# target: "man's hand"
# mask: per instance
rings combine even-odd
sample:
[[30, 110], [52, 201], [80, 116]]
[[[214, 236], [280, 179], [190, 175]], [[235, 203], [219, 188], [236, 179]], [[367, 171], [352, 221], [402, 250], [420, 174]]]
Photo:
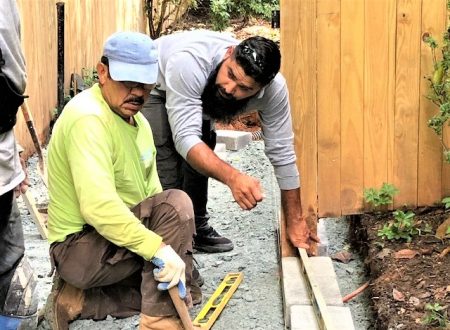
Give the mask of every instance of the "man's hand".
[[178, 254], [172, 249], [170, 245], [162, 245], [157, 251], [151, 261], [156, 267], [154, 270], [154, 278], [158, 281], [163, 283], [158, 283], [158, 290], [167, 290], [177, 285], [180, 296], [183, 300], [186, 296], [185, 273], [185, 264]]
[[263, 194], [258, 180], [252, 177], [242, 173], [236, 171], [227, 183], [230, 188], [234, 198], [241, 208], [245, 210], [249, 210], [255, 207], [263, 198]]
[[20, 155], [20, 160], [22, 168], [25, 174], [25, 178], [24, 179], [14, 190], [15, 196], [16, 198], [25, 193], [27, 190], [30, 184], [29, 180], [28, 175], [26, 164], [24, 159]]
[[315, 242], [319, 243], [320, 239], [315, 235], [311, 232], [305, 219], [301, 217], [298, 219], [287, 223], [287, 230], [288, 236], [290, 240], [293, 245], [299, 248], [303, 248], [309, 250], [311, 242]]

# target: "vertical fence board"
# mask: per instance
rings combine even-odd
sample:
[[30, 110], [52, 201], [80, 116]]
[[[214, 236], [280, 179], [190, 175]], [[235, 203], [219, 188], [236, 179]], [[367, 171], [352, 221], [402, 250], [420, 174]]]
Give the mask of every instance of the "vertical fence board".
[[364, 1], [342, 0], [341, 3], [341, 210], [342, 214], [352, 214], [356, 212], [361, 212], [363, 208], [363, 182], [364, 178], [363, 169], [364, 164], [363, 155], [363, 122], [364, 118], [363, 95], [364, 46]]
[[317, 36], [315, 28], [316, 16], [316, 0], [280, 0], [280, 30], [283, 37], [281, 41], [281, 47], [283, 63], [282, 71], [286, 78], [290, 93], [290, 98], [298, 166], [301, 174], [301, 193], [303, 213], [309, 222], [315, 224], [317, 217], [317, 137], [316, 126], [317, 122], [316, 113], [316, 40]]
[[[442, 175], [442, 196], [445, 197], [450, 197], [450, 165], [449, 163], [445, 163], [443, 164]], [[450, 146], [450, 126], [447, 126], [444, 131], [444, 141], [447, 146]]]
[[390, 68], [389, 63], [389, 29], [390, 25], [386, 23], [386, 18], [389, 17], [389, 0], [367, 0], [365, 6], [365, 38], [364, 48], [365, 52], [364, 67], [364, 182], [364, 187], [378, 187], [387, 180], [387, 165], [388, 151], [387, 147], [388, 127], [389, 93], [388, 89]]
[[320, 217], [332, 214], [333, 210], [340, 209], [340, 156], [341, 152], [340, 145], [341, 126], [340, 119], [340, 97], [341, 93], [340, 82], [340, 0], [319, 0], [317, 8], [317, 32], [319, 37], [317, 41], [317, 123], [320, 128], [317, 132], [318, 172], [318, 207]]
[[[29, 97], [26, 102], [34, 120], [34, 125], [38, 138], [41, 142], [45, 142], [48, 132], [52, 111], [55, 105], [56, 95], [56, 44], [54, 40], [54, 34], [50, 32], [56, 30], [56, 10], [53, 0], [31, 1], [19, 0], [18, 4], [21, 20], [21, 24], [22, 48], [25, 56], [27, 69], [27, 84], [26, 93]], [[22, 115], [22, 113], [19, 109], [17, 123], [15, 127], [15, 132], [17, 139], [26, 150], [24, 154], [29, 155], [35, 151], [33, 143]], [[38, 17], [42, 19], [34, 19]]]
[[395, 197], [394, 207], [417, 204], [417, 168], [418, 146], [419, 91], [420, 77], [420, 34], [421, 0], [398, 0], [397, 5], [396, 73], [394, 129], [394, 152], [393, 183], [399, 190], [399, 194]]
[[[419, 95], [420, 99], [419, 134], [418, 173], [418, 205], [431, 205], [441, 199], [442, 161], [442, 150], [440, 142], [437, 135], [428, 127], [427, 122], [439, 108], [426, 98], [429, 90], [429, 81], [423, 78], [432, 74], [433, 68], [432, 54], [430, 48], [423, 42], [421, 42], [420, 89]], [[446, 15], [442, 8], [442, 0], [422, 0], [422, 35], [427, 34], [431, 35], [441, 43], [442, 41], [442, 34], [445, 29], [446, 23]], [[438, 52], [436, 55], [441, 56]]]

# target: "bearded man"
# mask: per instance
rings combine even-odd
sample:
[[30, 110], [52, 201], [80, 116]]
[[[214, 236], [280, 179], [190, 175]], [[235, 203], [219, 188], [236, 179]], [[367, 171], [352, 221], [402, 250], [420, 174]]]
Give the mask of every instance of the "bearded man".
[[163, 189], [176, 188], [182, 189], [191, 197], [194, 206], [196, 233], [194, 240], [194, 249], [205, 252], [225, 252], [233, 249], [233, 243], [227, 238], [220, 235], [209, 223], [207, 207], [208, 176], [228, 185], [235, 200], [243, 210], [250, 210], [263, 200], [262, 188], [258, 180], [241, 172], [216, 156], [213, 151], [216, 141], [214, 121], [229, 122], [241, 113], [257, 110], [261, 121], [265, 152], [272, 164], [281, 192], [281, 200], [287, 222], [288, 237], [295, 247], [309, 248], [310, 240], [319, 240], [311, 232], [301, 212], [299, 174], [296, 164], [288, 91], [284, 77], [279, 73], [281, 57], [277, 44], [266, 38], [255, 36], [240, 42], [226, 34], [203, 30], [198, 30], [163, 36], [155, 41], [159, 50], [159, 72], [156, 86], [142, 111], [152, 128], [157, 149], [157, 168]]

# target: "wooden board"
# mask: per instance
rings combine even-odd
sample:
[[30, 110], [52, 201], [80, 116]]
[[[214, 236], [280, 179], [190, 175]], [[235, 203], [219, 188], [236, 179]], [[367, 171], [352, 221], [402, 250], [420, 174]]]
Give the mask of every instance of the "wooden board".
[[388, 111], [392, 111], [388, 89], [391, 70], [395, 70], [394, 63], [390, 63], [390, 49], [392, 52], [392, 45], [390, 45], [390, 34], [396, 32], [391, 30], [391, 25], [389, 21], [391, 6], [390, 7], [391, 0], [366, 0], [365, 5], [365, 32], [364, 47], [365, 51], [364, 64], [364, 178], [364, 188], [376, 187], [380, 187], [382, 183], [387, 181], [388, 177], [388, 168], [387, 164], [388, 156], [388, 138], [389, 126], [393, 123], [388, 120]]
[[340, 187], [341, 179], [340, 175], [341, 147], [341, 115], [340, 100], [341, 94], [340, 45], [341, 41], [340, 28], [341, 23], [340, 10], [340, 0], [319, 0], [317, 10], [317, 32], [320, 37], [317, 40], [317, 84], [318, 88], [317, 95], [317, 125], [321, 128], [317, 130], [318, 176], [318, 200], [319, 218], [334, 214], [334, 210], [339, 209], [341, 204], [340, 195]]
[[282, 72], [286, 78], [289, 89], [297, 160], [301, 178], [301, 194], [303, 213], [312, 227], [316, 229], [317, 215], [317, 135], [316, 128], [317, 122], [316, 111], [316, 61], [317, 51], [316, 47], [317, 37], [315, 28], [316, 18], [316, 0], [286, 0], [280, 2], [280, 32], [283, 37], [281, 41], [281, 49], [283, 61]]
[[21, 195], [26, 206], [29, 211], [36, 226], [42, 238], [46, 240], [48, 237], [47, 222], [47, 218], [46, 214], [42, 213], [39, 211], [37, 206], [36, 205], [36, 201], [32, 192], [30, 188], [29, 187], [25, 194]]
[[420, 45], [421, 39], [420, 30], [421, 4], [421, 0], [397, 0], [397, 11], [396, 68], [395, 109], [394, 119], [393, 164], [393, 184], [399, 189], [399, 193], [394, 199], [394, 207], [417, 204], [418, 133], [419, 105], [420, 97], [419, 93], [420, 75]]
[[[419, 128], [418, 163], [418, 172], [417, 176], [418, 180], [418, 205], [431, 205], [441, 200], [441, 182], [443, 173], [442, 166], [442, 149], [438, 137], [434, 132], [427, 124], [428, 120], [438, 111], [438, 107], [425, 97], [428, 93], [430, 87], [428, 81], [422, 77], [431, 75], [433, 71], [432, 53], [429, 47], [423, 42], [421, 42], [420, 77], [421, 77], [419, 94], [420, 100]], [[428, 0], [422, 2], [422, 30], [421, 41], [423, 41], [425, 34], [431, 35], [441, 43], [442, 41], [442, 33], [445, 29], [446, 21], [446, 16], [445, 12], [440, 5], [444, 5], [441, 0]], [[438, 58], [442, 56], [437, 53]]]
[[363, 208], [363, 194], [364, 174], [363, 170], [364, 164], [363, 149], [364, 123], [364, 88], [363, 84], [364, 78], [364, 35], [365, 31], [364, 18], [364, 1], [342, 0], [341, 5], [341, 107], [341, 158], [340, 162], [341, 188], [341, 214], [352, 214], [362, 212]]

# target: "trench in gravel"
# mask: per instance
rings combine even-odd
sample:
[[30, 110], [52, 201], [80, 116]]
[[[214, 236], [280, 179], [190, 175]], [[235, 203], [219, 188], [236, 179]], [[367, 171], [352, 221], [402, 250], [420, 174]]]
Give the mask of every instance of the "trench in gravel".
[[[243, 272], [244, 280], [232, 297], [219, 318], [213, 326], [214, 330], [245, 329], [285, 329], [283, 311], [277, 235], [277, 224], [279, 205], [279, 192], [272, 168], [263, 152], [264, 146], [261, 141], [254, 141], [247, 147], [238, 151], [226, 151], [226, 160], [240, 170], [259, 179], [267, 197], [253, 211], [241, 211], [234, 201], [228, 188], [214, 180], [210, 180], [210, 195], [208, 209], [212, 217], [211, 224], [221, 233], [232, 240], [235, 246], [234, 250], [226, 253], [210, 254], [196, 253], [195, 257], [200, 271], [205, 280], [203, 291], [205, 298], [202, 305], [195, 307], [191, 312], [192, 319], [196, 316], [227, 273], [234, 272]], [[50, 268], [47, 242], [42, 240], [27, 210], [19, 198], [19, 204], [23, 218], [25, 238], [27, 251], [39, 281], [39, 306], [43, 307], [51, 286], [51, 279], [48, 275]], [[346, 264], [333, 261], [342, 295], [352, 292], [366, 281], [363, 262], [355, 253], [355, 259]], [[341, 250], [351, 250], [348, 235], [348, 222], [345, 218], [325, 219], [330, 255]], [[119, 320], [109, 317], [104, 321], [78, 320], [71, 324], [70, 329], [118, 329], [137, 329], [139, 321], [138, 316]], [[371, 329], [370, 299], [363, 293], [347, 304], [351, 309], [356, 330]], [[35, 156], [29, 159], [29, 168], [32, 185], [32, 191], [39, 203], [44, 203], [47, 199], [47, 192], [37, 174], [36, 166], [37, 160]], [[44, 321], [38, 329], [49, 329]]]

